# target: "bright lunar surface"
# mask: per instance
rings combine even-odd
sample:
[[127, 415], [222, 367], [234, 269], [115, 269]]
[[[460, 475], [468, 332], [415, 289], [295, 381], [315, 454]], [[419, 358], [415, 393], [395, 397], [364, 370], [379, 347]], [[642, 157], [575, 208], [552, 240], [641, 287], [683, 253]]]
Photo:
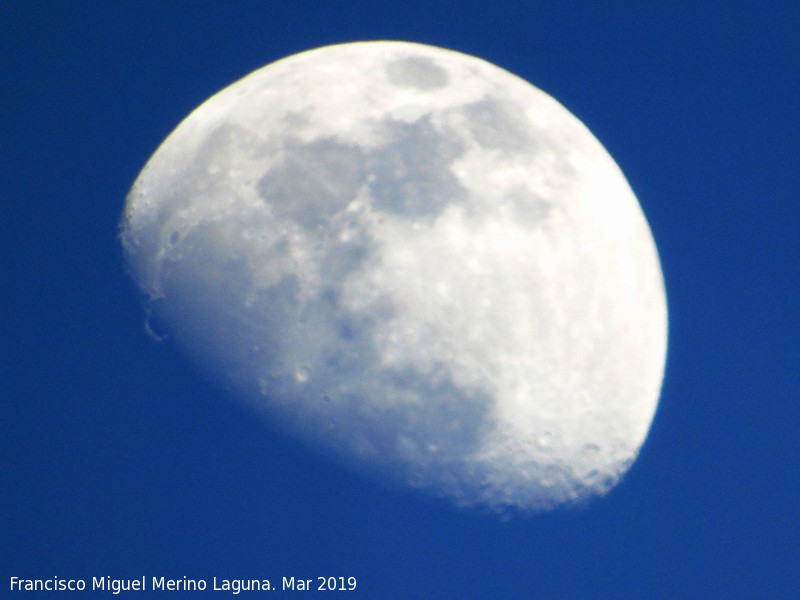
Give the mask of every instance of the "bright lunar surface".
[[499, 511], [531, 512], [579, 502], [606, 493], [631, 466], [647, 434], [660, 394], [667, 340], [665, 293], [656, 248], [641, 209], [619, 168], [587, 128], [553, 98], [519, 78], [480, 59], [441, 48], [402, 42], [360, 42], [325, 47], [294, 55], [257, 70], [206, 100], [171, 133], [142, 170], [127, 199], [120, 232], [127, 262], [143, 294], [151, 321], [279, 426], [318, 450], [392, 484], [422, 489], [458, 504]]

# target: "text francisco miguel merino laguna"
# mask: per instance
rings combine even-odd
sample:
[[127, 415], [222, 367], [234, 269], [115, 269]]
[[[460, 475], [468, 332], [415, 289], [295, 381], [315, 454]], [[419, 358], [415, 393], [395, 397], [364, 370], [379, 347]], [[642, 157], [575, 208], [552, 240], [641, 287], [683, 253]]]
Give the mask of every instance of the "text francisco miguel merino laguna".
[[245, 591], [268, 591], [276, 589], [298, 591], [320, 590], [349, 591], [356, 589], [356, 577], [321, 577], [306, 579], [291, 577], [282, 577], [281, 588], [274, 586], [269, 579], [224, 579], [213, 577], [210, 583], [204, 579], [191, 579], [184, 576], [180, 579], [171, 579], [163, 577], [142, 577], [135, 579], [117, 579], [106, 577], [92, 577], [90, 584], [85, 579], [64, 579], [57, 577], [46, 579], [27, 579], [16, 577], [10, 577], [10, 591], [104, 591], [118, 594], [122, 592], [151, 590], [158, 591], [223, 591], [235, 594]]

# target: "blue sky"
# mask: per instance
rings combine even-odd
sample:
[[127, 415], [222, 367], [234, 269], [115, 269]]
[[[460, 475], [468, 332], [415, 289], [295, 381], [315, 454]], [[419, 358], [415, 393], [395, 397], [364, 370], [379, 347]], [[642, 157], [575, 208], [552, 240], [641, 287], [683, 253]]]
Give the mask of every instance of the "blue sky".
[[[23, 2], [0, 6], [0, 138], [3, 356], [0, 513], [0, 586], [12, 576], [35, 578], [147, 577], [256, 578], [355, 576], [364, 598], [725, 598], [788, 597], [800, 587], [800, 440], [798, 436], [798, 223], [798, 126], [800, 10], [789, 3], [671, 3], [667, 6], [552, 2], [437, 3], [296, 2], [164, 3]], [[647, 442], [627, 478], [609, 496], [583, 509], [503, 522], [405, 492], [387, 490], [315, 456], [276, 434], [199, 373], [177, 347], [146, 336], [138, 293], [124, 269], [116, 229], [127, 190], [152, 151], [187, 113], [219, 88], [271, 61], [314, 46], [364, 39], [401, 39], [438, 45], [480, 56], [529, 80], [552, 95], [586, 123], [621, 166], [644, 208], [661, 254], [670, 308], [670, 345], [662, 399]]]

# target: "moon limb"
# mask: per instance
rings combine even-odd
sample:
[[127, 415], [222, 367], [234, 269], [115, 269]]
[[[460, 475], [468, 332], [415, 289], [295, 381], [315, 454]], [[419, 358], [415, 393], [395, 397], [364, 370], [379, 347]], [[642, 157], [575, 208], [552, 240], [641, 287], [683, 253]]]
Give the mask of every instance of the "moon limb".
[[524, 81], [484, 61], [445, 49], [400, 42], [364, 42], [326, 47], [298, 54], [259, 69], [206, 101], [179, 125], [148, 162], [128, 195], [121, 231], [127, 262], [152, 308], [196, 358], [309, 443], [336, 453], [342, 460], [466, 505], [542, 510], [606, 493], [628, 469], [646, 435], [658, 401], [666, 344], [666, 304], [656, 249], [638, 203], [618, 167], [588, 130], [556, 101]]

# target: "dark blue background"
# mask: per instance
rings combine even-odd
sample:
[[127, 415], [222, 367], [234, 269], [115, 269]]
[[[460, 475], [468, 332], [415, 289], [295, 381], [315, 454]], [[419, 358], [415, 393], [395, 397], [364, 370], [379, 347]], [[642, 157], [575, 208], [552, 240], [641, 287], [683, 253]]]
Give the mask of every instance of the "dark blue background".
[[[798, 438], [799, 186], [800, 10], [791, 2], [566, 3], [562, 2], [292, 2], [4, 2], [0, 8], [0, 213], [2, 367], [0, 589], [8, 589], [9, 577], [269, 577], [357, 576], [359, 598], [788, 598], [800, 591], [800, 444]], [[505, 523], [407, 493], [385, 490], [316, 457], [272, 433], [255, 416], [203, 379], [176, 347], [149, 339], [136, 290], [123, 268], [116, 228], [127, 190], [151, 152], [188, 112], [224, 85], [273, 60], [311, 47], [360, 39], [402, 39], [439, 45], [480, 56], [521, 76], [555, 96], [588, 125], [618, 161], [643, 205], [661, 253], [670, 306], [670, 345], [663, 397], [647, 443], [626, 480], [607, 497], [585, 508]]]

